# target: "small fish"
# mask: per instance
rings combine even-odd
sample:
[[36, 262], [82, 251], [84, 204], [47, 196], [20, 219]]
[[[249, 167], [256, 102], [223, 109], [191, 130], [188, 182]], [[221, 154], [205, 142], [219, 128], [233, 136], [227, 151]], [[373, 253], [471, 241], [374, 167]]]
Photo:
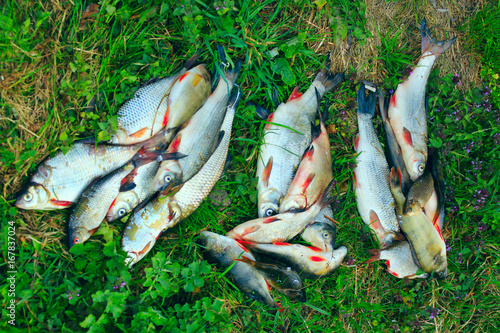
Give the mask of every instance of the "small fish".
[[434, 191], [432, 195], [427, 202], [424, 207], [424, 211], [426, 215], [432, 222], [435, 227], [440, 233], [443, 228], [444, 216], [444, 205], [445, 201], [444, 192], [444, 180], [442, 166], [439, 160], [439, 155], [437, 150], [433, 150], [430, 154], [430, 157], [428, 161], [429, 168], [432, 174], [434, 182]]
[[[415, 262], [422, 270], [428, 273], [435, 271], [438, 277], [443, 278], [447, 277], [447, 267], [446, 246], [443, 238], [424, 213], [425, 212], [421, 211], [411, 216], [405, 215], [401, 216], [399, 222], [402, 230], [405, 234], [407, 238], [412, 251]], [[398, 213], [402, 211], [405, 198], [402, 193], [398, 174], [393, 167], [391, 174], [391, 190], [397, 203], [398, 209]]]
[[414, 182], [410, 188], [406, 200], [403, 211], [403, 215], [413, 215], [419, 213], [423, 210], [425, 205], [433, 194], [434, 190], [434, 182], [431, 174], [427, 169], [423, 175]]
[[307, 225], [325, 206], [329, 205], [332, 199], [328, 198], [330, 192], [333, 184], [333, 180], [327, 187], [314, 205], [304, 211], [291, 211], [273, 216], [251, 220], [239, 225], [229, 232], [227, 236], [234, 239], [262, 243], [282, 242], [291, 239], [300, 233]]
[[324, 251], [328, 252], [333, 250], [335, 246], [336, 234], [337, 230], [335, 225], [328, 221], [329, 222], [315, 222], [307, 226], [301, 236], [304, 240], [308, 242], [313, 246], [319, 248]]
[[[123, 179], [137, 167], [153, 161], [157, 159], [160, 152], [146, 152], [144, 148], [129, 163], [109, 174], [91, 184], [82, 194], [77, 203], [69, 219], [69, 245], [70, 249], [73, 245], [83, 243], [97, 230], [105, 217], [108, 210], [117, 196]], [[162, 158], [179, 158], [179, 153], [163, 153]]]
[[136, 206], [152, 197], [157, 192], [152, 188], [151, 184], [161, 163], [156, 161], [139, 167], [130, 174], [134, 174], [132, 180], [135, 185], [133, 189], [126, 189], [120, 188], [120, 191], [114, 202], [107, 212], [106, 219], [110, 222], [119, 219], [130, 213]]
[[375, 114], [376, 101], [374, 92], [370, 91], [368, 99], [366, 98], [364, 85], [361, 85], [357, 95], [358, 110], [357, 114], [359, 134], [356, 135], [354, 141], [354, 147], [358, 155], [356, 158], [356, 167], [353, 173], [354, 178], [355, 190], [358, 211], [364, 223], [368, 225], [375, 233], [383, 249], [397, 239], [396, 234], [400, 231], [395, 211], [395, 202], [390, 190], [389, 183], [389, 167], [377, 134], [374, 128], [372, 120]]
[[286, 195], [282, 200], [280, 207], [280, 213], [291, 210], [302, 209], [306, 209], [315, 203], [325, 188], [332, 180], [332, 168], [331, 149], [329, 140], [324, 121], [327, 115], [321, 113], [319, 104], [321, 97], [316, 89], [318, 111], [320, 118], [320, 124], [316, 127], [311, 124], [311, 128], [312, 141], [309, 147], [305, 151], [296, 173]]
[[177, 161], [165, 161], [161, 163], [153, 182], [153, 189], [158, 191], [171, 190], [187, 181], [197, 173], [206, 162], [219, 143], [222, 137], [219, 130], [223, 121], [230, 96], [239, 72], [241, 68], [241, 62], [237, 62], [235, 68], [230, 71], [225, 71], [225, 75], [219, 79], [219, 83], [217, 87], [205, 103], [181, 129], [176, 135], [172, 141], [167, 151], [172, 152], [178, 151], [187, 155], [187, 158]]
[[267, 282], [272, 286], [292, 300], [296, 300], [300, 302], [306, 302], [307, 298], [305, 293], [305, 289], [303, 285], [302, 280], [299, 275], [288, 267], [288, 268], [278, 264], [271, 264], [258, 262], [244, 256], [240, 259], [234, 259], [236, 260], [250, 264], [254, 268], [263, 275]]
[[381, 249], [368, 250], [372, 257], [365, 262], [369, 263], [380, 260], [384, 260], [387, 267], [387, 271], [394, 276], [401, 279], [406, 277], [410, 279], [421, 278], [427, 278], [429, 273], [418, 274], [419, 266], [415, 264], [410, 246], [407, 241], [401, 241], [386, 249], [379, 250]]
[[332, 76], [327, 73], [327, 68], [323, 68], [316, 76], [308, 90], [302, 94], [298, 90], [298, 86], [294, 90], [286, 103], [281, 103], [273, 113], [264, 112], [267, 123], [264, 129], [263, 140], [257, 162], [257, 170], [256, 175], [258, 179], [258, 216], [262, 218], [274, 215], [279, 211], [279, 206], [282, 199], [286, 194], [291, 184], [296, 170], [300, 162], [300, 157], [311, 142], [311, 128], [310, 124], [314, 121], [317, 108], [318, 98], [316, 92], [322, 97], [330, 90], [339, 84], [343, 78], [343, 73]]
[[236, 110], [241, 94], [239, 89], [234, 89], [231, 95], [224, 120], [220, 130], [225, 133], [219, 145], [199, 172], [183, 185], [181, 189], [172, 196], [164, 197], [158, 196], [142, 207], [138, 206], [131, 215], [124, 230], [122, 241], [122, 248], [127, 254], [126, 264], [131, 266], [141, 260], [153, 247], [161, 232], [174, 226], [182, 220], [188, 217], [201, 203], [208, 195], [221, 176], [225, 167], [232, 125]]
[[417, 180], [424, 172], [427, 159], [427, 113], [425, 100], [426, 84], [432, 68], [435, 62], [441, 54], [445, 52], [455, 42], [456, 37], [452, 39], [438, 42], [433, 39], [427, 28], [426, 20], [424, 19], [421, 25], [422, 51], [419, 61], [407, 80], [399, 84], [394, 94], [390, 99], [388, 110], [388, 117], [395, 136], [398, 142], [402, 152], [402, 157], [409, 175], [412, 181]]
[[388, 114], [388, 110], [390, 99], [390, 95], [384, 98], [384, 94], [382, 90], [379, 90], [379, 101], [380, 111], [382, 116], [384, 128], [386, 136], [387, 149], [386, 150], [390, 167], [393, 166], [401, 171], [401, 181], [403, 193], [405, 195], [407, 194], [412, 182], [411, 181], [405, 165], [403, 159], [401, 149], [392, 129]]
[[302, 245], [285, 243], [280, 242], [272, 244], [262, 244], [243, 241], [239, 242], [250, 250], [259, 259], [276, 262], [288, 266], [297, 273], [304, 279], [316, 279], [328, 274], [340, 265], [347, 253], [347, 248], [342, 246], [335, 250], [326, 252], [314, 247], [307, 247]]
[[54, 157], [49, 157], [42, 161], [28, 184], [21, 192], [16, 202], [17, 208], [48, 210], [67, 208], [76, 202], [83, 190], [94, 180], [117, 169], [125, 164], [143, 147], [150, 149], [156, 148], [163, 142], [165, 134], [163, 132], [145, 142], [134, 145], [115, 145], [101, 144], [97, 145], [91, 140], [82, 140], [75, 142], [66, 154], [59, 152]]
[[231, 267], [227, 273], [232, 279], [237, 287], [246, 295], [250, 298], [263, 303], [272, 308], [279, 307], [270, 294], [268, 286], [262, 274], [256, 268], [249, 264], [235, 259], [247, 258], [249, 260], [254, 261], [255, 259], [251, 253], [233, 239], [207, 231], [203, 231], [197, 243], [204, 248], [204, 257], [209, 263], [216, 264], [223, 269], [227, 269]]
[[[158, 133], [162, 128], [175, 129], [179, 127], [188, 120], [205, 101], [210, 93], [210, 76], [203, 64], [191, 68], [196, 60], [196, 56], [189, 60], [181, 71], [174, 75], [166, 78], [150, 80], [137, 90], [133, 98], [125, 102], [118, 111], [117, 129], [109, 142], [116, 144], [132, 144], [146, 140]], [[174, 131], [170, 131], [166, 133], [166, 141], [170, 141]]]

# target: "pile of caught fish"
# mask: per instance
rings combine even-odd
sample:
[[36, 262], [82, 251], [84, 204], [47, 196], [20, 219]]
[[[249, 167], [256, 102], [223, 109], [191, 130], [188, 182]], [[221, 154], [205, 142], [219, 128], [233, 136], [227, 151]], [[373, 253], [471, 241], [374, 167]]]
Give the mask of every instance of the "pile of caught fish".
[[[85, 242], [99, 227], [103, 220], [114, 221], [132, 212], [125, 228], [122, 243], [123, 249], [127, 254], [127, 262], [130, 266], [142, 259], [152, 248], [161, 232], [174, 226], [193, 212], [209, 193], [222, 174], [225, 166], [232, 124], [240, 93], [235, 83], [242, 64], [238, 61], [232, 70], [225, 69], [222, 76], [215, 78], [212, 92], [209, 74], [204, 64], [193, 67], [196, 58], [191, 58], [179, 72], [172, 76], [149, 81], [143, 86], [119, 109], [117, 130], [110, 143], [96, 143], [92, 140], [77, 141], [66, 154], [60, 152], [42, 162], [16, 201], [16, 206], [25, 209], [51, 210], [75, 206], [69, 218], [69, 247]], [[225, 51], [219, 46], [219, 53], [224, 68]]]
[[425, 94], [426, 85], [433, 65], [437, 58], [451, 46], [456, 38], [439, 42], [434, 41], [428, 32], [425, 19], [421, 25], [422, 54], [418, 63], [407, 80], [399, 85], [393, 95], [385, 98], [379, 90], [380, 109], [386, 135], [386, 149], [390, 164], [386, 159], [372, 122], [376, 107], [375, 88], [367, 96], [363, 84], [357, 94], [358, 109], [357, 113], [359, 132], [354, 141], [355, 150], [358, 154], [354, 174], [355, 188], [358, 210], [365, 224], [370, 227], [380, 244], [380, 249], [370, 251], [374, 255], [368, 262], [385, 259], [389, 273], [400, 278], [425, 278], [432, 272], [443, 279], [447, 274], [446, 246], [441, 232], [444, 216], [444, 193], [441, 169], [439, 163], [437, 151], [428, 159], [427, 137], [427, 108]]
[[[119, 109], [117, 130], [108, 143], [78, 140], [66, 154], [60, 152], [42, 162], [16, 201], [18, 208], [48, 210], [74, 207], [69, 219], [69, 247], [85, 242], [98, 229], [104, 218], [111, 222], [131, 213], [121, 241], [129, 267], [138, 262], [151, 250], [160, 234], [188, 217], [208, 195], [225, 170], [232, 123], [241, 93], [235, 83], [241, 66], [239, 61], [230, 71], [225, 64], [225, 50], [219, 47], [223, 75], [211, 79], [204, 64], [194, 66], [195, 56], [175, 75], [148, 81]], [[343, 74], [329, 75], [327, 66], [317, 74], [310, 87], [302, 95], [296, 87], [285, 104], [275, 101], [276, 110], [272, 113], [255, 104], [257, 114], [266, 121], [257, 164], [258, 218], [240, 224], [224, 236], [204, 231], [197, 242], [204, 248], [206, 260], [225, 268], [243, 293], [272, 307], [279, 307], [269, 292], [269, 284], [291, 299], [306, 302], [302, 279], [316, 279], [331, 272], [340, 265], [347, 253], [346, 246], [335, 247], [336, 233], [330, 195], [333, 185], [331, 148], [325, 124], [328, 112], [321, 112], [320, 103], [323, 96], [342, 81]], [[441, 232], [444, 217], [443, 186], [437, 151], [428, 160], [425, 88], [433, 63], [456, 39], [436, 43], [428, 33], [425, 19], [422, 23], [422, 56], [408, 79], [398, 87], [394, 94], [385, 98], [379, 89], [380, 108], [385, 129], [388, 163], [372, 122], [376, 108], [376, 90], [362, 85], [357, 94], [359, 132], [354, 141], [357, 154], [354, 175], [355, 190], [359, 213], [380, 244], [368, 261], [385, 260], [390, 273], [399, 278], [426, 277], [431, 271], [444, 278], [447, 273], [446, 247]], [[299, 235], [311, 246], [287, 243]], [[320, 122], [316, 126], [316, 113]]]
[[[319, 72], [308, 90], [301, 94], [296, 87], [286, 103], [279, 104], [274, 112], [270, 113], [259, 105], [255, 105], [258, 113], [267, 123], [264, 129], [263, 141], [257, 163], [258, 189], [258, 218], [240, 224], [224, 236], [205, 231], [199, 243], [206, 248], [206, 257], [209, 262], [218, 264], [225, 269], [230, 268], [228, 273], [240, 289], [251, 298], [262, 302], [271, 307], [279, 307], [270, 294], [267, 283], [291, 299], [306, 302], [306, 296], [301, 279], [317, 279], [331, 272], [341, 264], [348, 250], [344, 245], [335, 250], [336, 227], [333, 223], [333, 212], [330, 206], [332, 200], [329, 196], [333, 185], [331, 147], [324, 122], [327, 114], [320, 111], [320, 101], [324, 94], [341, 82], [343, 74], [332, 76], [328, 74], [326, 68]], [[298, 235], [312, 246], [286, 243]], [[319, 113], [319, 125], [315, 125], [316, 113]]]

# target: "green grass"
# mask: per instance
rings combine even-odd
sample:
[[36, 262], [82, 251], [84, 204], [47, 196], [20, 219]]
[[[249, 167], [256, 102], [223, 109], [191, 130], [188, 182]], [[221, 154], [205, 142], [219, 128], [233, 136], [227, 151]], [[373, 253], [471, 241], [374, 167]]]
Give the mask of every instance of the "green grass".
[[[263, 122], [254, 113], [253, 107], [241, 103], [235, 119], [230, 148], [232, 164], [214, 188], [227, 192], [232, 205], [217, 209], [208, 199], [186, 220], [160, 237], [151, 253], [130, 271], [124, 265], [119, 243], [126, 218], [104, 226], [84, 245], [67, 250], [66, 228], [68, 212], [21, 211], [14, 207], [15, 196], [45, 155], [70, 148], [75, 139], [91, 136], [106, 140], [116, 126], [116, 110], [144, 82], [153, 77], [169, 75], [198, 50], [200, 59], [211, 68], [217, 65], [216, 50], [218, 42], [225, 46], [231, 61], [245, 60], [238, 80], [245, 101], [253, 101], [273, 110], [272, 96], [277, 86], [280, 101], [285, 101], [296, 84], [305, 89], [324, 62], [326, 50], [336, 50], [352, 34], [352, 42], [377, 51], [372, 59], [363, 59], [365, 68], [372, 68], [371, 61], [379, 61], [386, 72], [377, 81], [387, 89], [396, 87], [408, 63], [414, 64], [420, 53], [420, 35], [416, 26], [405, 26], [404, 34], [397, 32], [400, 17], [394, 17], [393, 30], [369, 31], [365, 12], [371, 8], [368, 3], [339, 0], [330, 2], [286, 1], [220, 1], [132, 2], [104, 1], [94, 17], [81, 19], [88, 2], [7, 2], [0, 10], [0, 108], [0, 148], [2, 179], [2, 260], [0, 275], [2, 318], [7, 318], [8, 292], [8, 221], [16, 222], [16, 329], [3, 320], [0, 326], [2, 331], [106, 331], [217, 332], [292, 331], [296, 332], [369, 331], [498, 331], [500, 310], [499, 271], [499, 187], [500, 97], [497, 43], [499, 29], [494, 29], [499, 8], [492, 5], [465, 20], [460, 40], [467, 41], [475, 60], [482, 61], [481, 82], [461, 82], [462, 73], [440, 73], [443, 62], [439, 59], [429, 81], [429, 144], [442, 152], [447, 193], [445, 237], [448, 245], [449, 276], [444, 280], [407, 281], [394, 278], [385, 271], [383, 263], [363, 264], [369, 257], [366, 251], [375, 246], [357, 213], [350, 174], [355, 156], [351, 140], [356, 131], [355, 92], [360, 80], [369, 77], [369, 73], [346, 67], [346, 81], [321, 103], [329, 106], [332, 151], [338, 198], [335, 215], [338, 225], [338, 243], [348, 246], [348, 259], [330, 276], [306, 283], [308, 304], [293, 303], [277, 293], [272, 293], [285, 309], [282, 314], [274, 312], [240, 294], [222, 271], [208, 268], [194, 242], [201, 229], [223, 233], [256, 216], [255, 167]], [[415, 22], [420, 22], [427, 3], [420, 5]], [[410, 11], [415, 11], [415, 2], [405, 1]], [[411, 36], [411, 42], [399, 41], [400, 36]], [[324, 40], [322, 48], [311, 48]], [[374, 43], [375, 36], [380, 36], [381, 43]]]

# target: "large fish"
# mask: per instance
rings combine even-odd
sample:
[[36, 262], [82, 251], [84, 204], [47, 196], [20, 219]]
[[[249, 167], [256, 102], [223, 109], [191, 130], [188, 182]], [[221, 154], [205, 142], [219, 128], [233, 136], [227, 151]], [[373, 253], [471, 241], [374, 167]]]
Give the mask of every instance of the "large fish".
[[[105, 217], [108, 210], [117, 196], [121, 187], [123, 179], [132, 172], [135, 168], [153, 161], [159, 156], [160, 152], [147, 152], [143, 148], [130, 162], [120, 168], [96, 181], [83, 191], [69, 219], [69, 245], [70, 249], [73, 245], [83, 243], [97, 230]], [[164, 153], [161, 158], [178, 158], [179, 153]]]
[[[447, 267], [446, 246], [442, 236], [427, 217], [422, 210], [412, 215], [401, 215], [399, 222], [402, 230], [405, 234], [407, 238], [412, 251], [415, 262], [423, 271], [429, 273], [433, 271], [436, 272], [438, 277], [443, 278], [447, 277]], [[392, 169], [390, 181], [391, 190], [397, 203], [398, 208], [398, 212], [402, 212], [404, 203], [406, 199], [402, 193], [399, 176], [395, 169]]]
[[287, 102], [280, 104], [276, 110], [267, 116], [267, 123], [264, 130], [262, 144], [257, 162], [258, 192], [258, 217], [268, 217], [278, 213], [281, 199], [285, 196], [292, 181], [295, 172], [300, 162], [300, 157], [311, 141], [311, 124], [314, 120], [318, 102], [316, 90], [322, 98], [325, 93], [340, 83], [343, 78], [343, 74], [338, 74], [334, 76], [330, 76], [325, 68], [317, 74], [311, 85], [303, 95], [298, 91], [298, 87], [294, 89]]
[[187, 182], [183, 186], [177, 193], [168, 197], [157, 197], [142, 208], [133, 212], [126, 225], [122, 239], [122, 246], [128, 257], [126, 261], [129, 266], [138, 262], [151, 250], [162, 231], [175, 225], [180, 221], [186, 218], [197, 208], [210, 192], [222, 174], [225, 166], [233, 119], [240, 95], [239, 89], [234, 89], [227, 108], [226, 115], [220, 130], [224, 132], [221, 142], [200, 171]]
[[254, 268], [263, 275], [267, 282], [272, 286], [292, 300], [296, 300], [300, 302], [306, 302], [307, 299], [301, 277], [289, 267], [285, 267], [279, 264], [273, 264], [258, 262], [243, 256], [241, 258], [236, 260], [250, 264]]
[[374, 117], [376, 104], [375, 93], [370, 91], [368, 99], [366, 97], [364, 85], [360, 86], [357, 96], [358, 109], [357, 113], [359, 134], [355, 135], [354, 146], [358, 155], [356, 158], [356, 167], [354, 171], [355, 192], [358, 210], [364, 223], [368, 225], [375, 233], [382, 247], [385, 247], [393, 242], [397, 237], [396, 233], [400, 231], [395, 211], [395, 202], [389, 186], [389, 168], [382, 148], [372, 122], [372, 118]]
[[291, 239], [304, 230], [304, 229], [319, 212], [323, 208], [330, 204], [331, 200], [329, 196], [333, 183], [333, 180], [327, 187], [314, 205], [305, 210], [291, 211], [279, 214], [274, 216], [255, 219], [242, 223], [229, 232], [227, 236], [235, 239], [261, 243], [283, 242]]
[[373, 256], [365, 262], [370, 263], [374, 261], [384, 260], [387, 267], [387, 271], [394, 276], [398, 278], [407, 278], [411, 279], [420, 278], [426, 278], [429, 273], [418, 273], [419, 267], [414, 261], [411, 249], [409, 243], [406, 241], [401, 241], [385, 249], [373, 249], [368, 252]]
[[238, 62], [233, 70], [224, 72], [224, 76], [219, 79], [218, 86], [205, 103], [182, 128], [176, 135], [167, 150], [169, 152], [181, 152], [187, 155], [185, 159], [177, 161], [166, 161], [162, 162], [156, 175], [153, 184], [153, 189], [161, 191], [174, 188], [192, 178], [206, 162], [219, 143], [221, 138], [219, 131], [224, 118], [229, 98], [241, 67], [241, 62]]
[[325, 188], [332, 180], [332, 164], [330, 144], [324, 121], [327, 113], [322, 114], [319, 107], [320, 97], [318, 91], [316, 90], [318, 110], [320, 117], [320, 123], [317, 127], [313, 125], [311, 131], [312, 139], [311, 143], [304, 153], [301, 161], [294, 178], [284, 198], [283, 198], [279, 208], [280, 213], [291, 210], [302, 209], [306, 209], [313, 205], [321, 195]]
[[134, 187], [130, 189], [121, 189], [118, 195], [108, 211], [106, 218], [109, 222], [119, 219], [131, 212], [136, 206], [152, 197], [157, 192], [152, 188], [152, 183], [161, 162], [156, 162], [156, 161], [151, 163], [138, 167], [133, 178]]
[[[124, 103], [118, 111], [117, 129], [110, 141], [116, 144], [132, 144], [146, 140], [159, 132], [162, 128], [173, 129], [178, 128], [188, 120], [205, 101], [211, 92], [210, 76], [203, 64], [190, 68], [194, 61], [194, 57], [188, 61], [183, 69], [175, 75], [161, 79], [150, 80], [136, 91], [133, 98]], [[166, 140], [170, 141], [174, 131], [168, 131]]]
[[240, 243], [250, 250], [260, 260], [271, 260], [289, 266], [304, 279], [316, 279], [330, 273], [342, 263], [347, 252], [347, 248], [342, 246], [335, 250], [326, 252], [314, 247], [307, 247], [302, 245], [285, 243], [265, 244], [254, 243], [252, 242], [240, 241]]
[[209, 263], [216, 264], [223, 269], [230, 268], [227, 274], [231, 277], [237, 287], [246, 295], [250, 298], [263, 303], [272, 308], [279, 307], [270, 294], [266, 281], [262, 275], [250, 264], [236, 260], [245, 257], [251, 260], [255, 260], [252, 254], [233, 239], [207, 231], [203, 231], [201, 237], [197, 240], [198, 244], [204, 247], [204, 256]]
[[435, 61], [443, 53], [455, 42], [456, 38], [438, 42], [433, 39], [427, 28], [426, 20], [424, 19], [421, 24], [422, 52], [418, 63], [407, 80], [399, 84], [394, 94], [390, 99], [388, 111], [388, 116], [395, 136], [401, 148], [404, 162], [407, 170], [412, 181], [414, 181], [422, 175], [425, 169], [427, 157], [427, 114], [425, 102], [425, 94], [427, 81]]
[[35, 173], [16, 201], [16, 206], [25, 209], [32, 209], [49, 210], [66, 208], [72, 205], [78, 198], [84, 189], [94, 180], [121, 167], [131, 159], [143, 146], [151, 149], [159, 145], [164, 139], [164, 131], [144, 143], [126, 146], [118, 145], [96, 144], [87, 140], [77, 141], [66, 154], [59, 152], [53, 157], [49, 157], [40, 163]]

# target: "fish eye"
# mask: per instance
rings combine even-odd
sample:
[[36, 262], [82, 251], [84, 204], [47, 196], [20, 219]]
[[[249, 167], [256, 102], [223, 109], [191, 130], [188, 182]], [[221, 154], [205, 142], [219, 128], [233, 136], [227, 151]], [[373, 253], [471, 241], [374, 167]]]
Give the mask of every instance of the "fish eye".
[[265, 215], [268, 217], [273, 215], [275, 214], [275, 210], [271, 208], [270, 208], [265, 211]]
[[329, 238], [329, 234], [325, 232], [326, 233], [323, 233], [322, 237], [323, 235], [323, 238], [327, 239], [325, 238]]
[[80, 243], [79, 238], [76, 237], [74, 240], [74, 244], [76, 244]]
[[120, 216], [124, 216], [126, 214], [126, 210], [125, 208], [121, 208], [120, 210], [119, 208], [118, 215]]
[[165, 182], [170, 183], [172, 180], [172, 176], [168, 175], [164, 177]]
[[23, 198], [25, 201], [30, 202], [33, 198], [34, 197], [32, 193], [29, 192], [25, 194]]
[[423, 164], [419, 164], [418, 169], [419, 172], [423, 173], [425, 169], [425, 166]]

